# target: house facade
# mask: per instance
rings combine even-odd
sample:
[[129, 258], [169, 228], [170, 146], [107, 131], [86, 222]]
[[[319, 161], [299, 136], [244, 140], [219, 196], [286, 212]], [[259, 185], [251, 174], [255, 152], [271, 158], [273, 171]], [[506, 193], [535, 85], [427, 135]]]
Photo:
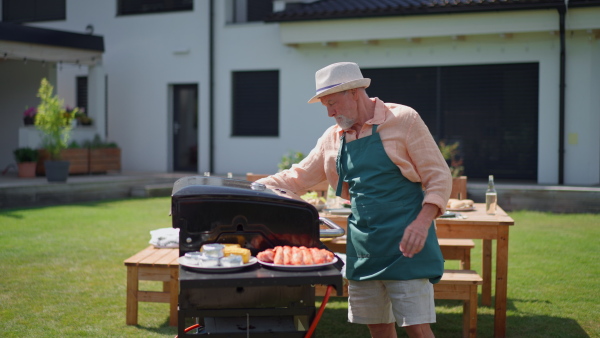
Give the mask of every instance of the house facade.
[[[600, 183], [600, 18], [599, 1], [537, 1], [435, 4], [409, 5], [387, 1], [265, 1], [239, 0], [123, 1], [65, 0], [65, 19], [23, 21], [24, 26], [103, 37], [104, 47], [100, 57], [87, 64], [72, 58], [70, 62], [31, 60], [25, 63], [22, 56], [8, 56], [0, 62], [0, 115], [5, 122], [0, 127], [0, 169], [12, 163], [11, 149], [37, 143], [34, 127], [24, 127], [19, 113], [36, 103], [35, 92], [43, 75], [53, 79], [57, 92], [71, 106], [87, 98], [87, 112], [96, 122], [90, 127], [76, 127], [74, 137], [82, 139], [96, 133], [121, 146], [123, 171], [157, 172], [274, 173], [282, 156], [290, 151], [310, 152], [319, 137], [333, 122], [320, 104], [306, 104], [314, 92], [314, 72], [332, 62], [355, 61], [372, 80], [368, 93], [385, 101], [405, 104], [417, 109], [438, 141], [459, 142], [466, 176], [480, 179], [492, 173], [499, 179], [524, 180], [543, 184], [596, 185]], [[6, 0], [2, 0], [3, 21], [13, 18]], [[7, 40], [0, 35], [0, 47]]]

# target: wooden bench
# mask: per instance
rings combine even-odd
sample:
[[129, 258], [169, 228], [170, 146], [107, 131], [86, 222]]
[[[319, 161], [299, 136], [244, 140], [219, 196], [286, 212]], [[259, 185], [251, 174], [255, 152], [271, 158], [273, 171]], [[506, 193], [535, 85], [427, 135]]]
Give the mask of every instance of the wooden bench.
[[474, 271], [470, 270], [445, 270], [440, 282], [434, 285], [434, 298], [437, 299], [463, 300], [463, 337], [476, 337], [477, 329], [477, 310], [478, 298], [477, 287], [483, 283], [483, 279]]
[[470, 270], [471, 262], [471, 251], [475, 245], [473, 240], [469, 239], [453, 239], [439, 238], [438, 240], [443, 256], [445, 260], [460, 260], [460, 270]]
[[[477, 323], [478, 285], [483, 284], [483, 280], [474, 270], [445, 270], [440, 282], [434, 285], [434, 299], [463, 300], [463, 337], [476, 337]], [[326, 286], [316, 284], [315, 289], [316, 296], [324, 296], [326, 291]], [[344, 279], [344, 293], [343, 297], [348, 297], [348, 282]], [[337, 293], [333, 292], [330, 296], [335, 297]]]
[[[177, 327], [178, 296], [178, 279], [179, 265], [177, 260], [179, 256], [179, 249], [158, 249], [150, 246], [125, 260], [124, 263], [127, 268], [127, 288], [126, 311], [126, 325], [138, 325], [138, 302], [153, 302], [170, 303], [170, 317], [169, 324]], [[139, 290], [139, 280], [159, 281], [163, 281], [163, 291], [147, 291]]]

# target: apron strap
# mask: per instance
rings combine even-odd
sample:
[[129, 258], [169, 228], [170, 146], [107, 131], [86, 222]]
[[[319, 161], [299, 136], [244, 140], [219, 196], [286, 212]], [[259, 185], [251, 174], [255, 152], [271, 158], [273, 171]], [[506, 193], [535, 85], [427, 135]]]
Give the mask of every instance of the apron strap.
[[338, 180], [336, 190], [336, 196], [340, 197], [342, 192], [343, 182], [342, 172], [341, 165], [342, 167], [341, 160], [342, 150], [345, 145], [345, 138], [346, 132], [343, 132], [342, 136], [340, 137], [341, 143], [340, 141], [340, 146], [338, 150], [337, 161], [336, 169], [337, 169], [338, 176]]

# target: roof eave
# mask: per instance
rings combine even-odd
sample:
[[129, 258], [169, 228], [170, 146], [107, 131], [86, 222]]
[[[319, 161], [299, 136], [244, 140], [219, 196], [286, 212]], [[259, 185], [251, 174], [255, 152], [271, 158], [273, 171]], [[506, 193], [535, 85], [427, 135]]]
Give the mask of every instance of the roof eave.
[[[290, 22], [324, 20], [350, 19], [400, 16], [428, 15], [445, 14], [472, 13], [506, 11], [525, 10], [556, 9], [561, 9], [566, 6], [562, 1], [555, 3], [536, 3], [514, 4], [491, 4], [463, 5], [448, 7], [429, 7], [409, 8], [400, 10], [381, 12], [369, 12], [346, 14], [347, 13], [315, 15], [296, 17], [287, 16], [283, 17], [278, 16], [277, 13], [264, 21], [269, 22], [282, 22], [280, 23]], [[600, 6], [600, 1], [592, 1], [578, 4], [568, 7], [583, 7]]]

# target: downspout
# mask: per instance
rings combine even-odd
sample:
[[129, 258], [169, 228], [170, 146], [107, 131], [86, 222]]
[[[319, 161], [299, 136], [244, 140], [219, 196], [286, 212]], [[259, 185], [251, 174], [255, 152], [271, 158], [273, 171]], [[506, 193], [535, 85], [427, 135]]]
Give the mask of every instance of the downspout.
[[559, 91], [559, 152], [558, 175], [558, 184], [563, 186], [564, 182], [565, 133], [565, 98], [566, 82], [565, 77], [566, 61], [565, 26], [565, 18], [568, 5], [568, 0], [565, 0], [565, 5], [557, 8], [559, 15], [560, 39], [560, 68]]
[[214, 64], [214, 17], [214, 0], [210, 0], [209, 3], [210, 8], [209, 9], [209, 172], [212, 173], [214, 172], [214, 70], [213, 72]]

